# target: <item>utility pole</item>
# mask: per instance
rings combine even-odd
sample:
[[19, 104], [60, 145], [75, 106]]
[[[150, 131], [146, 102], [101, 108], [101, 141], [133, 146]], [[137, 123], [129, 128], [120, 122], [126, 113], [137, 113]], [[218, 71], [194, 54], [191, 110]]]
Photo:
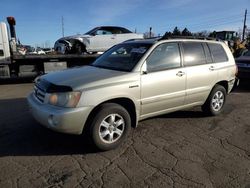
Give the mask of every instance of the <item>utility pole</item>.
[[247, 27], [246, 24], [247, 10], [246, 8], [245, 13], [244, 19], [243, 32], [242, 41], [244, 41], [245, 37], [245, 31]]
[[64, 17], [62, 15], [62, 21], [61, 19], [62, 23], [62, 37], [64, 37]]

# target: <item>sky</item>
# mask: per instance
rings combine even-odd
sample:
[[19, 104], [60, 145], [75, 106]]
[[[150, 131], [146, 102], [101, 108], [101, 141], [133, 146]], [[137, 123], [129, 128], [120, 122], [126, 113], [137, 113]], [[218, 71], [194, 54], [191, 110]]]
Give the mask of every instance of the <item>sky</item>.
[[146, 33], [152, 26], [152, 31], [157, 35], [162, 35], [167, 31], [172, 31], [176, 26], [182, 31], [185, 27], [192, 32], [197, 32], [205, 30], [211, 31], [228, 30], [233, 30], [237, 31], [243, 27], [243, 23], [245, 11], [248, 7], [247, 24], [250, 28], [250, 0], [159, 0], [70, 0], [22, 0], [1, 0], [0, 22], [6, 22], [6, 16], [14, 16], [16, 20], [16, 33], [18, 38], [22, 44], [43, 47], [45, 45], [53, 47], [55, 41], [62, 36], [62, 17], [64, 25], [64, 35], [67, 36], [78, 34], [82, 34], [97, 26], [106, 25], [112, 25], [125, 27], [130, 30], [139, 33]]

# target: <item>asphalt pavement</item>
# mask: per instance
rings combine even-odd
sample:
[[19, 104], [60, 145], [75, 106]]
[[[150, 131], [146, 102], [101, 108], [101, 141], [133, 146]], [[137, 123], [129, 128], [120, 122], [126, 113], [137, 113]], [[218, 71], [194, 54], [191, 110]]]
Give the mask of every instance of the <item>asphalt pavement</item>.
[[33, 87], [33, 83], [9, 83], [0, 85], [0, 188], [6, 188], [11, 187], [15, 188], [40, 187], [67, 187], [71, 188], [78, 187], [163, 187], [237, 187], [250, 188], [250, 87], [246, 83], [228, 96], [225, 110], [221, 115], [214, 117], [206, 117], [198, 107], [145, 120], [139, 123], [138, 128], [132, 130], [126, 142], [117, 149], [105, 152], [98, 152], [81, 136], [67, 135], [54, 132], [41, 126], [32, 118], [26, 101], [26, 97]]

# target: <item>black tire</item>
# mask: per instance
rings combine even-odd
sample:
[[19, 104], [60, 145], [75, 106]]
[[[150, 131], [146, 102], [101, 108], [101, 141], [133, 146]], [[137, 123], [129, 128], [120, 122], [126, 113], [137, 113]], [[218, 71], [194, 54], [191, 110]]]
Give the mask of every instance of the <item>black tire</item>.
[[226, 90], [223, 86], [219, 85], [215, 85], [211, 92], [206, 101], [202, 107], [203, 113], [204, 111], [207, 115], [214, 116], [215, 116], [221, 113], [223, 110], [226, 100], [226, 94], [227, 96]]
[[98, 149], [104, 151], [113, 149], [119, 146], [124, 140], [127, 136], [130, 131], [131, 127], [131, 119], [129, 114], [126, 109], [119, 105], [114, 103], [106, 103], [101, 106], [97, 112], [93, 119], [90, 123], [89, 135], [91, 140], [96, 147]]

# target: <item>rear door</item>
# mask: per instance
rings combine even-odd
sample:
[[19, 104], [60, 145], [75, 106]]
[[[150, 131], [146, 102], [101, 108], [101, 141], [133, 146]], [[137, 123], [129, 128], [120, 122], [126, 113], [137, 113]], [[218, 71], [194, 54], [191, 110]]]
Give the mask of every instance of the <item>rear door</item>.
[[[209, 44], [208, 42], [208, 46], [210, 50], [213, 60], [213, 64], [210, 65], [214, 68], [214, 70], [218, 72], [218, 80], [225, 80], [230, 79], [230, 76], [233, 79], [235, 75], [233, 70], [234, 70], [235, 65], [229, 63], [229, 59], [224, 49], [220, 43], [214, 43], [210, 42]], [[232, 71], [229, 71], [230, 70]]]
[[146, 60], [144, 65], [146, 70], [141, 76], [141, 112], [142, 118], [149, 117], [155, 115], [161, 114], [184, 104], [185, 91], [186, 75], [181, 64], [180, 52], [178, 43], [170, 42], [172, 43], [163, 43], [156, 47]]
[[185, 70], [187, 78], [185, 104], [202, 103], [205, 101], [216, 81], [218, 76], [218, 72], [217, 72], [212, 60], [212, 58], [207, 45], [205, 42], [183, 42], [182, 45]]

